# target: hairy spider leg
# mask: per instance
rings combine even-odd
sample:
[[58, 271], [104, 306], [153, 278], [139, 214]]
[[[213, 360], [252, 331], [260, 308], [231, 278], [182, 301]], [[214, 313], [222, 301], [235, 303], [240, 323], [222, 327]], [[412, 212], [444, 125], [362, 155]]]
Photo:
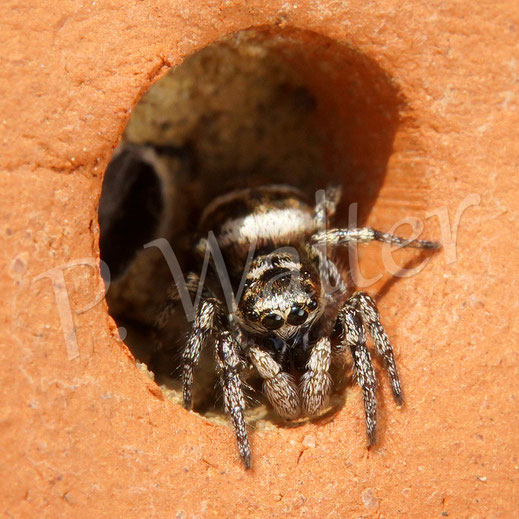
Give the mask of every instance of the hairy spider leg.
[[332, 380], [329, 371], [331, 363], [331, 345], [329, 337], [322, 337], [312, 348], [306, 367], [306, 371], [301, 380], [301, 391], [304, 411], [309, 417], [315, 414], [328, 404], [330, 394], [332, 385]]
[[[347, 292], [347, 286], [335, 262], [327, 256], [326, 250], [321, 248], [319, 245], [310, 245], [306, 247], [310, 256], [318, 261], [318, 270], [321, 281], [326, 288], [329, 284], [329, 289], [333, 291], [335, 295], [345, 295]], [[323, 290], [325, 294], [330, 295], [328, 290]]]
[[311, 238], [312, 243], [317, 244], [338, 245], [352, 243], [367, 243], [373, 241], [378, 241], [394, 245], [398, 245], [402, 247], [406, 247], [426, 249], [439, 249], [441, 246], [440, 242], [420, 240], [410, 240], [387, 233], [382, 232], [371, 228], [357, 228], [353, 229], [332, 229], [314, 234]]
[[324, 196], [318, 199], [315, 206], [315, 215], [314, 220], [317, 229], [325, 229], [329, 218], [330, 218], [335, 214], [337, 206], [341, 198], [342, 190], [341, 186], [336, 184], [329, 184], [324, 191]]
[[192, 397], [193, 373], [195, 367], [199, 362], [201, 350], [209, 335], [214, 332], [215, 324], [215, 317], [218, 311], [219, 303], [216, 299], [203, 299], [198, 307], [187, 342], [182, 354], [182, 361], [183, 401], [185, 409], [192, 409]]
[[394, 357], [392, 346], [386, 333], [380, 321], [380, 316], [375, 302], [371, 296], [363, 292], [357, 292], [351, 296], [349, 302], [357, 309], [361, 316], [362, 321], [367, 328], [375, 346], [377, 352], [382, 359], [388, 374], [393, 396], [398, 405], [403, 405], [403, 399], [401, 385]]
[[296, 384], [292, 376], [282, 370], [281, 366], [275, 361], [269, 353], [256, 347], [252, 347], [249, 351], [249, 355], [253, 365], [259, 374], [264, 380], [263, 387], [268, 399], [278, 414], [282, 417], [288, 419], [296, 419], [300, 414], [301, 409], [300, 404], [300, 400]]
[[376, 377], [370, 353], [366, 345], [366, 335], [360, 313], [349, 300], [342, 307], [338, 316], [337, 322], [341, 331], [341, 341], [337, 348], [338, 351], [344, 351], [349, 348], [353, 357], [354, 373], [357, 382], [362, 389], [365, 413], [365, 420], [369, 444], [372, 445], [376, 442], [376, 429], [377, 421], [376, 414], [377, 410], [376, 391]]
[[224, 331], [219, 334], [217, 338], [216, 351], [217, 362], [221, 375], [220, 375], [224, 398], [225, 410], [229, 415], [236, 435], [239, 452], [244, 465], [247, 469], [251, 467], [251, 453], [244, 416], [245, 402], [242, 385], [243, 386], [239, 373], [240, 360], [236, 343], [234, 341], [230, 332]]

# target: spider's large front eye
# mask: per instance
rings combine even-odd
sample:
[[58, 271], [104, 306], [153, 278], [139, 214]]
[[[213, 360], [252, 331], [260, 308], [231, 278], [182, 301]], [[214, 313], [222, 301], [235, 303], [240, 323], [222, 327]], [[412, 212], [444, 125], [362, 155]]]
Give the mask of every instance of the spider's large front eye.
[[284, 321], [281, 315], [274, 313], [270, 313], [263, 318], [262, 323], [264, 327], [270, 330], [275, 330], [280, 328], [284, 323]]
[[298, 305], [294, 305], [291, 310], [287, 318], [289, 324], [297, 326], [303, 324], [306, 320], [308, 316], [308, 313]]

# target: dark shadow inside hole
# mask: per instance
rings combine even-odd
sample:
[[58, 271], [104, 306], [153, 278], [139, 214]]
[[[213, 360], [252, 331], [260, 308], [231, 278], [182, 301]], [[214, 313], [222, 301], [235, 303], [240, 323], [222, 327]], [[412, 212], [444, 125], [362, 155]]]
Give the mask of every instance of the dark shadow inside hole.
[[100, 244], [100, 256], [107, 264], [113, 281], [119, 278], [127, 268], [143, 245], [154, 237], [159, 225], [163, 209], [163, 197], [160, 180], [156, 173], [155, 168], [132, 149], [125, 149], [112, 159], [106, 171], [99, 206]]
[[[343, 199], [336, 223], [345, 227], [348, 203], [359, 203], [359, 225], [366, 219], [382, 184], [398, 124], [402, 102], [390, 78], [375, 62], [350, 47], [313, 33], [292, 29], [261, 28], [241, 32], [206, 48], [191, 56], [154, 85], [136, 107], [123, 136], [122, 152], [113, 159], [107, 171], [100, 207], [101, 237], [101, 256], [111, 267], [114, 279], [107, 296], [110, 312], [119, 325], [128, 328], [126, 342], [138, 360], [147, 364], [172, 399], [180, 400], [178, 376], [179, 356], [185, 342], [187, 327], [181, 311], [160, 342], [153, 340], [154, 321], [173, 278], [161, 253], [155, 248], [142, 249], [143, 244], [156, 238], [165, 238], [170, 242], [185, 274], [192, 268], [192, 251], [198, 219], [205, 206], [216, 196], [236, 188], [271, 183], [289, 184], [301, 188], [311, 198], [331, 180], [343, 184]], [[216, 379], [211, 349], [207, 348], [207, 355], [196, 374], [195, 402], [201, 412], [210, 413], [220, 406], [213, 396]], [[121, 162], [120, 155], [133, 158], [134, 164]], [[111, 177], [119, 179], [110, 188]]]

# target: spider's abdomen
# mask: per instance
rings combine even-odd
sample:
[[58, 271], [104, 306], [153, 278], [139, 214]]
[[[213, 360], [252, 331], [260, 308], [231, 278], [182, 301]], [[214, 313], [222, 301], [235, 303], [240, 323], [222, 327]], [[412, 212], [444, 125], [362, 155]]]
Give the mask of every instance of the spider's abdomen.
[[231, 249], [240, 256], [246, 257], [251, 243], [256, 242], [256, 249], [270, 247], [275, 248], [288, 245], [313, 233], [315, 229], [314, 218], [314, 211], [305, 196], [298, 190], [289, 186], [273, 185], [239, 190], [217, 198], [207, 207], [202, 216], [200, 224], [200, 234], [206, 238], [210, 230], [214, 232], [219, 245], [222, 250]]

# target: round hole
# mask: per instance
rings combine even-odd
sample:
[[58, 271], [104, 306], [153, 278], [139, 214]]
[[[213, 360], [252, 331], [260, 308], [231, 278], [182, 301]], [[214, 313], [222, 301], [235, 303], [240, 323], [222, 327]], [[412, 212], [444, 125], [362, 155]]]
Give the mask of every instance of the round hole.
[[[169, 320], [166, 329], [155, 339], [155, 322], [173, 279], [163, 255], [157, 247], [143, 247], [148, 243], [161, 237], [169, 241], [183, 272], [197, 271], [192, 252], [198, 218], [211, 199], [238, 187], [274, 183], [289, 184], [300, 188], [312, 197], [330, 181], [341, 181], [345, 188], [341, 207], [346, 208], [350, 202], [358, 202], [360, 221], [368, 214], [382, 183], [398, 123], [402, 102], [390, 78], [377, 64], [354, 49], [314, 33], [292, 29], [262, 28], [242, 31], [201, 50], [170, 71], [145, 94], [134, 110], [119, 147], [106, 172], [99, 212], [101, 231], [101, 256], [109, 265], [113, 281], [107, 296], [111, 315], [127, 334], [125, 341], [138, 360], [146, 364], [168, 396], [179, 402], [181, 398], [179, 375], [180, 356], [188, 327], [182, 311]], [[213, 353], [208, 346], [195, 376], [194, 409], [207, 414], [220, 414]], [[252, 411], [258, 422], [268, 416], [268, 408], [261, 404]]]

